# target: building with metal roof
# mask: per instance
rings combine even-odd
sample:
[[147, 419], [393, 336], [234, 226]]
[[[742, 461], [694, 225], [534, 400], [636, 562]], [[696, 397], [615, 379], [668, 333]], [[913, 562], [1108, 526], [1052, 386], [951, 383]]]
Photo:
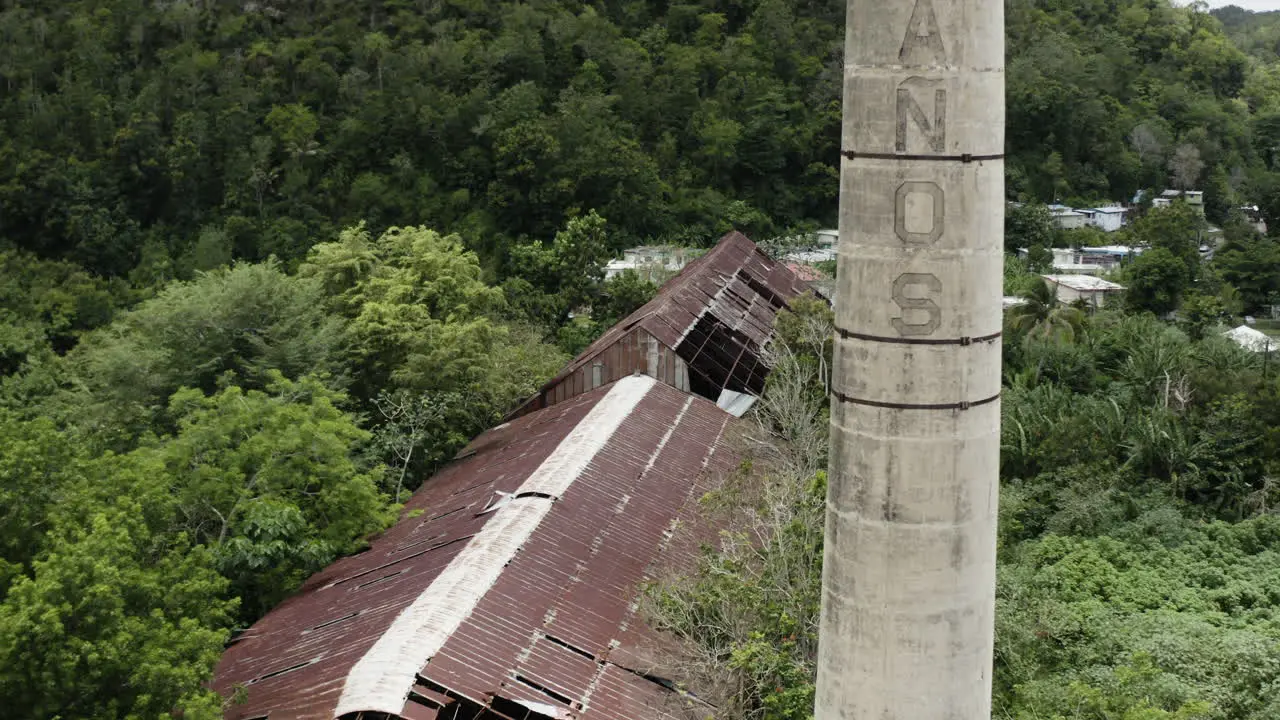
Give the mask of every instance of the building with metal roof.
[[1123, 286], [1091, 275], [1069, 274], [1041, 275], [1055, 292], [1058, 300], [1065, 304], [1082, 301], [1094, 308], [1102, 307], [1112, 297], [1126, 290]]
[[741, 233], [732, 232], [723, 237], [713, 249], [693, 261], [660, 289], [653, 299], [602, 335], [534, 396], [513, 413], [513, 417], [562, 402], [584, 392], [637, 372], [646, 374], [676, 388], [718, 401], [725, 392], [759, 396], [768, 368], [761, 351], [771, 337], [776, 315], [791, 299], [809, 290], [785, 265], [772, 259]]
[[559, 720], [655, 720], [682, 717], [691, 709], [705, 717], [711, 710], [655, 673], [647, 657], [659, 639], [637, 616], [639, 589], [662, 562], [690, 562], [697, 552], [697, 500], [736, 464], [726, 436], [735, 419], [712, 403], [642, 374], [566, 398], [481, 434], [407, 503], [399, 522], [362, 553], [338, 560], [232, 642], [217, 668], [213, 687], [225, 696], [242, 687], [244, 702], [227, 705], [226, 720]]

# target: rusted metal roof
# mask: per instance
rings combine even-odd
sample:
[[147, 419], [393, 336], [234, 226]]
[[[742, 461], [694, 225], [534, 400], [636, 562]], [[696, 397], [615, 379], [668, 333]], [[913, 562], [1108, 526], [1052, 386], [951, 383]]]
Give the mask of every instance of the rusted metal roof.
[[[771, 337], [776, 314], [792, 299], [809, 289], [789, 268], [769, 257], [740, 232], [730, 232], [705, 254], [692, 262], [660, 289], [654, 298], [601, 336], [526, 403], [512, 413], [511, 417], [554, 404], [562, 398], [594, 387], [587, 370], [619, 343], [641, 331], [678, 355], [686, 367], [690, 390], [715, 401], [723, 389], [759, 395], [768, 370], [761, 357], [761, 350]], [[679, 373], [652, 373], [644, 362], [621, 368], [624, 373], [640, 370], [671, 384], [671, 378], [686, 377]]]
[[733, 418], [711, 403], [638, 374], [485, 432], [410, 499], [399, 522], [360, 554], [339, 560], [307, 581], [299, 592], [264, 617], [228, 648], [217, 669], [213, 688], [226, 695], [239, 685], [247, 690], [247, 702], [227, 706], [226, 720], [327, 720], [388, 715], [417, 720], [457, 718], [569, 718], [627, 720], [679, 717], [694, 699], [671, 690], [645, 668], [646, 646], [655, 636], [635, 615], [639, 587], [660, 559], [686, 563], [696, 543], [675, 529], [695, 525], [698, 497], [735, 462], [724, 438]]

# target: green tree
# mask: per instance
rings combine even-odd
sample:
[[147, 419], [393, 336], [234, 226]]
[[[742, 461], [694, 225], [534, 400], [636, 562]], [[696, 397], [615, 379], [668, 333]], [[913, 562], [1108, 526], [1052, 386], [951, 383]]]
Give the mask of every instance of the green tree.
[[634, 270], [626, 270], [604, 282], [599, 296], [592, 306], [592, 319], [601, 330], [608, 328], [625, 318], [651, 300], [659, 288], [653, 283], [644, 279]]
[[341, 344], [344, 322], [325, 310], [325, 296], [319, 283], [286, 275], [274, 262], [211, 271], [190, 282], [175, 283], [119, 318], [116, 322], [86, 338], [71, 357], [76, 384], [65, 392], [73, 398], [58, 413], [76, 414], [75, 424], [128, 444], [119, 437], [123, 431], [128, 438], [150, 427], [161, 431], [171, 427], [172, 417], [166, 416], [168, 397], [185, 385], [211, 394], [222, 384], [234, 384], [249, 389], [264, 389], [277, 371], [292, 379], [310, 373], [327, 375], [337, 384], [343, 374]]
[[[539, 241], [512, 247], [510, 263], [520, 287], [533, 297], [512, 297], [512, 302], [522, 306], [531, 319], [555, 329], [567, 321], [569, 314], [588, 305], [598, 293], [604, 278], [604, 265], [614, 252], [607, 236], [607, 222], [593, 211], [584, 216], [571, 219], [548, 246]], [[510, 296], [516, 287], [509, 283], [504, 288]]]
[[1214, 264], [1226, 282], [1237, 289], [1246, 311], [1255, 312], [1268, 305], [1280, 303], [1280, 243], [1271, 238], [1266, 238], [1250, 233], [1230, 239], [1215, 253]]
[[1167, 207], [1153, 208], [1130, 226], [1131, 244], [1164, 249], [1182, 261], [1186, 272], [1188, 283], [1198, 277], [1200, 262], [1199, 248], [1205, 227], [1204, 219], [1187, 202], [1177, 201]]
[[1190, 283], [1188, 270], [1184, 260], [1165, 247], [1157, 246], [1146, 251], [1132, 260], [1125, 270], [1127, 288], [1125, 296], [1128, 307], [1135, 311], [1144, 311], [1163, 315], [1176, 309]]
[[191, 388], [177, 392], [170, 401], [170, 412], [177, 420], [177, 434], [134, 452], [136, 463], [161, 463], [161, 476], [168, 479], [174, 519], [194, 541], [214, 549], [215, 567], [231, 581], [232, 592], [243, 599], [242, 611], [251, 619], [261, 615], [306, 578], [339, 555], [350, 553], [390, 521], [386, 497], [379, 492], [383, 468], [364, 466], [358, 459], [371, 435], [357, 426], [355, 418], [336, 407], [344, 399], [311, 377], [292, 382], [275, 373], [263, 391], [231, 387], [209, 396]]
[[57, 521], [45, 552], [30, 574], [17, 579], [0, 605], [0, 698], [9, 716], [23, 720], [55, 717], [112, 720], [119, 718], [163, 717], [175, 712], [196, 720], [214, 720], [221, 716], [220, 700], [205, 687], [228, 634], [225, 629], [235, 605], [225, 599], [226, 583], [212, 568], [210, 552], [190, 546], [181, 535], [171, 537], [148, 526], [142, 502], [122, 497], [102, 506], [79, 508], [79, 512]]
[[1015, 255], [1019, 249], [1026, 249], [1038, 246], [1044, 248], [1053, 247], [1059, 232], [1054, 220], [1047, 207], [1042, 204], [1010, 204], [1006, 206], [1004, 238], [1005, 252]]
[[0, 497], [0, 598], [12, 577], [24, 571], [42, 547], [44, 536], [48, 529], [47, 518], [54, 507], [69, 496], [73, 497], [78, 463], [76, 448], [49, 420], [42, 418], [26, 421], [11, 417], [7, 412], [0, 411]]
[[1056, 342], [1072, 342], [1085, 331], [1085, 315], [1077, 308], [1064, 305], [1058, 300], [1056, 293], [1044, 279], [1030, 284], [1029, 290], [1023, 296], [1023, 304], [1011, 308], [1008, 314], [1010, 327], [1022, 337], [1046, 339]]

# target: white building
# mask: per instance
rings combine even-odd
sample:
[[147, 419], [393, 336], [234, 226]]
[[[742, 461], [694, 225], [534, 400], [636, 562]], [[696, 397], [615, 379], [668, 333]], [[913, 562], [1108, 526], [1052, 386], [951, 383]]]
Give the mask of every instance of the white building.
[[1052, 251], [1054, 256], [1053, 265], [1054, 270], [1061, 274], [1100, 275], [1116, 268], [1132, 255], [1140, 254], [1143, 249], [1112, 245], [1108, 246], [1077, 248], [1056, 248]]
[[1224, 333], [1224, 335], [1245, 349], [1254, 352], [1269, 352], [1275, 350], [1280, 350], [1280, 342], [1272, 338], [1266, 334], [1247, 325], [1242, 325]]
[[1113, 232], [1119, 230], [1125, 223], [1126, 209], [1116, 206], [1110, 207], [1101, 207], [1091, 209], [1092, 215], [1092, 224], [1096, 227], [1106, 232]]
[[839, 240], [839, 233], [837, 229], [826, 229], [816, 231], [815, 235], [818, 248], [832, 250], [837, 248]]
[[1054, 248], [1052, 266], [1055, 272], [1063, 274], [1099, 275], [1108, 268], [1098, 265], [1084, 264], [1082, 254], [1077, 250], [1066, 248]]
[[1086, 215], [1071, 208], [1061, 205], [1049, 205], [1048, 208], [1058, 226], [1064, 229], [1073, 229], [1083, 227], [1089, 224], [1089, 219]]
[[1058, 300], [1066, 305], [1081, 300], [1093, 308], [1101, 307], [1107, 303], [1109, 298], [1117, 295], [1125, 289], [1123, 286], [1100, 278], [1088, 275], [1064, 274], [1060, 275], [1041, 275], [1056, 293]]
[[690, 248], [667, 246], [643, 246], [625, 250], [622, 259], [614, 259], [605, 265], [605, 279], [611, 278], [627, 270], [634, 270], [644, 279], [652, 281], [664, 281], [669, 276], [679, 271], [701, 252]]
[[1161, 195], [1153, 199], [1152, 207], [1168, 207], [1176, 199], [1181, 198], [1189, 205], [1196, 209], [1199, 214], [1204, 215], [1204, 206], [1203, 191], [1193, 191], [1165, 190]]

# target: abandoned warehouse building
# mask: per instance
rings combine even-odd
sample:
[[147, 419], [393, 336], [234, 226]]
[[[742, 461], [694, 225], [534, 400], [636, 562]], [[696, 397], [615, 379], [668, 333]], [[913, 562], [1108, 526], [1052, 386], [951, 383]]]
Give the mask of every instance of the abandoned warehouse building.
[[[713, 541], [717, 528], [701, 521], [698, 500], [737, 467], [734, 409], [716, 406], [728, 388], [759, 394], [767, 368], [760, 357], [778, 311], [804, 287], [790, 272], [735, 232], [666, 285], [652, 302], [611, 330], [558, 377], [560, 385], [601, 358], [632, 360], [562, 395], [555, 380], [506, 422], [480, 435], [413, 495], [396, 523], [361, 553], [340, 559], [307, 580], [299, 591], [231, 641], [216, 670], [212, 688], [225, 696], [239, 696], [224, 711], [225, 720], [652, 720], [705, 717], [714, 710], [675, 683], [660, 660], [671, 640], [644, 622], [639, 609], [642, 586], [666, 568], [692, 568], [702, 543]], [[650, 350], [628, 356], [617, 350], [639, 328], [657, 341], [665, 372], [647, 361]], [[692, 351], [686, 341], [697, 332], [705, 335]]]

